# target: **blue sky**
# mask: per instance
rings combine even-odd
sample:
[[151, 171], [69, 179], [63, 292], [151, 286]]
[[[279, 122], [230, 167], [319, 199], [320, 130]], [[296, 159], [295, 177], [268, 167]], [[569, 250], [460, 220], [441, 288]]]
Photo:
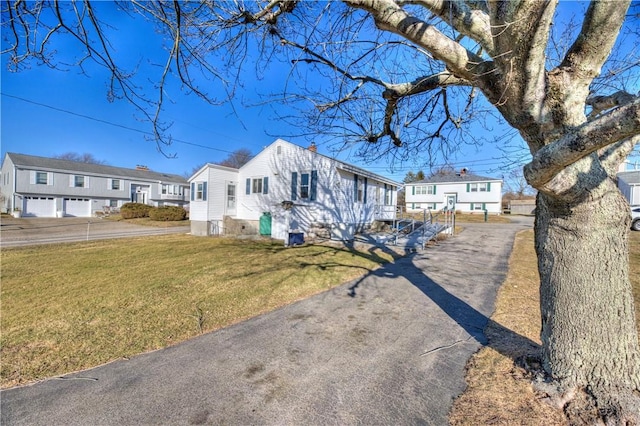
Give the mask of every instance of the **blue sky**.
[[[193, 95], [187, 96], [177, 90], [170, 90], [171, 99], [163, 118], [174, 123], [169, 132], [175, 142], [164, 150], [177, 158], [168, 158], [157, 150], [155, 142], [149, 140], [150, 124], [140, 120], [140, 113], [123, 100], [107, 101], [107, 72], [99, 67], [89, 65], [85, 76], [77, 68], [69, 67], [65, 70], [55, 70], [33, 63], [30, 68], [16, 73], [7, 72], [6, 54], [2, 58], [0, 110], [1, 108], [1, 145], [2, 157], [7, 151], [49, 157], [69, 152], [88, 153], [110, 165], [133, 168], [140, 163], [154, 170], [183, 175], [202, 163], [220, 161], [237, 148], [247, 148], [255, 154], [279, 136], [303, 146], [309, 145], [307, 139], [286, 137], [294, 132], [278, 119], [274, 109], [282, 107], [271, 104], [255, 107], [244, 107], [240, 99], [232, 105], [210, 106]], [[112, 40], [120, 58], [139, 64], [141, 70], [145, 69], [145, 56], [153, 56], [161, 53], [149, 26], [139, 21], [134, 21], [112, 14], [120, 31]], [[469, 167], [473, 172], [498, 177], [508, 172], [500, 158], [504, 155], [492, 146], [484, 146], [482, 152], [472, 146], [450, 161], [457, 167]], [[247, 102], [260, 103], [258, 92], [264, 92], [265, 87], [273, 91], [284, 86], [287, 70], [274, 66], [264, 76], [263, 81], [257, 81], [250, 72], [244, 80], [244, 88], [239, 94]], [[382, 163], [367, 165], [350, 156], [348, 151], [336, 155], [342, 160], [361, 165], [381, 174], [400, 181], [409, 170], [417, 171], [418, 167], [411, 163], [391, 171]], [[319, 139], [320, 152], [333, 156]], [[496, 135], [504, 134], [509, 129], [496, 126]], [[60, 44], [57, 49], [64, 52], [68, 45]]]

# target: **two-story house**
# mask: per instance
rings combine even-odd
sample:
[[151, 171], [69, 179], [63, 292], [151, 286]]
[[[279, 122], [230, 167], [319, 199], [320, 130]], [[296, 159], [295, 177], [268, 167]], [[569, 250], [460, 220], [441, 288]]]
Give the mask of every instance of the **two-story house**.
[[424, 209], [441, 210], [445, 207], [466, 213], [481, 212], [487, 211], [488, 213], [501, 214], [502, 186], [502, 179], [481, 176], [469, 173], [464, 169], [457, 173], [437, 174], [430, 178], [415, 182], [407, 183], [405, 187], [405, 198], [407, 211], [415, 211]]
[[12, 153], [7, 153], [2, 164], [0, 179], [0, 187], [2, 198], [1, 206], [6, 211], [20, 210], [23, 216], [40, 217], [59, 217], [66, 216], [89, 217], [106, 208], [119, 208], [123, 203], [136, 202], [157, 206], [186, 206], [189, 202], [189, 187], [186, 179], [180, 176], [151, 171], [143, 167], [135, 169], [131, 169]]
[[258, 233], [285, 240], [288, 232], [296, 231], [307, 235], [322, 228], [335, 239], [349, 239], [359, 230], [368, 227], [375, 221], [391, 221], [395, 217], [398, 183], [385, 177], [318, 153], [313, 145], [307, 149], [278, 138], [241, 168], [236, 169], [210, 164], [204, 166], [189, 179], [191, 186], [190, 218], [192, 234], [199, 235], [242, 233]]

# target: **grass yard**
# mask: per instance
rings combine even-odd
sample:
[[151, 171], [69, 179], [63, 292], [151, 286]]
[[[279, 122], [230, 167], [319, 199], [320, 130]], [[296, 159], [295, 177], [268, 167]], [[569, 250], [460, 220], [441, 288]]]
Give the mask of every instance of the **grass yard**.
[[379, 250], [349, 250], [323, 246], [305, 246], [287, 249], [273, 242], [196, 237], [185, 235], [164, 236], [6, 249], [1, 251], [2, 313], [0, 323], [1, 387], [8, 387], [99, 365], [113, 360], [164, 347], [208, 331], [217, 329], [334, 287], [365, 274], [393, 258]]
[[[456, 213], [456, 223], [479, 223], [484, 222], [484, 213], [469, 214], [471, 213]], [[501, 215], [489, 214], [487, 217], [487, 223], [510, 223], [511, 221], [508, 215]]]
[[[455, 402], [450, 415], [451, 425], [474, 425], [481, 424], [504, 425], [566, 425], [565, 417], [536, 398], [531, 386], [531, 380], [521, 368], [514, 366], [514, 359], [526, 354], [526, 350], [498, 327], [490, 325], [485, 331], [493, 347], [485, 347], [473, 356], [467, 365], [467, 389]], [[490, 320], [516, 333], [540, 344], [539, 279], [533, 241], [533, 231], [518, 233], [511, 257], [508, 275], [498, 294], [495, 311]], [[640, 232], [630, 232], [630, 274], [635, 299], [636, 319], [640, 321]], [[640, 322], [638, 328], [640, 333]]]

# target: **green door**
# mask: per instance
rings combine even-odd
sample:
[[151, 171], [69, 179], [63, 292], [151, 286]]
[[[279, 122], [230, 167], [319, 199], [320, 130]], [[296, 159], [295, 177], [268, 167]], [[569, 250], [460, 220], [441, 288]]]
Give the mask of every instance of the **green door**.
[[259, 229], [260, 235], [266, 236], [270, 236], [271, 234], [272, 220], [271, 214], [268, 212], [264, 212], [262, 216], [260, 218], [259, 225]]

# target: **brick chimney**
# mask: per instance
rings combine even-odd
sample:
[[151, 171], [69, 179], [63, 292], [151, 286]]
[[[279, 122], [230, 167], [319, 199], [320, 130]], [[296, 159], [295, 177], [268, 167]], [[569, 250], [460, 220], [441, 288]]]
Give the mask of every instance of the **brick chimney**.
[[136, 170], [144, 170], [148, 171], [149, 170], [148, 166], [144, 165], [136, 165]]
[[316, 142], [311, 142], [311, 144], [308, 148], [309, 151], [313, 152], [317, 152], [317, 147], [315, 143]]
[[466, 175], [466, 174], [468, 170], [467, 168], [462, 168], [460, 171], [460, 176], [462, 176]]

